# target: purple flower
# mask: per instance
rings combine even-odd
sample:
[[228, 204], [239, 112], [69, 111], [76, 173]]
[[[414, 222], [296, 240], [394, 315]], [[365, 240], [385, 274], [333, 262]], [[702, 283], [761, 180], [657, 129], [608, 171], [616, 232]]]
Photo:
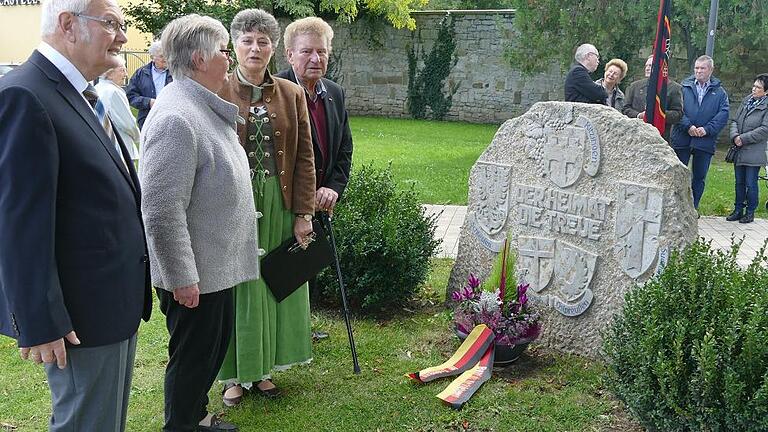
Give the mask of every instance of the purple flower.
[[529, 284], [525, 283], [526, 284], [522, 284], [518, 285], [518, 296], [520, 296], [524, 295], [529, 287]]
[[525, 294], [521, 294], [519, 297], [519, 302], [521, 306], [526, 304], [528, 299], [527, 300], [527, 296]]
[[456, 302], [459, 302], [463, 299], [461, 294], [459, 291], [455, 291], [451, 293], [451, 299]]
[[478, 287], [480, 286], [480, 280], [473, 274], [471, 272], [468, 278], [468, 287], [472, 289], [473, 290]]

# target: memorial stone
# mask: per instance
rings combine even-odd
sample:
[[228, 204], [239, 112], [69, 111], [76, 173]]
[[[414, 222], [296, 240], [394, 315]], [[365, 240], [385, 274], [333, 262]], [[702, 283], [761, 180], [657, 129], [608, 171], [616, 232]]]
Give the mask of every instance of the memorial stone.
[[539, 342], [556, 350], [599, 358], [602, 332], [623, 305], [625, 293], [659, 273], [672, 249], [682, 248], [697, 237], [697, 215], [692, 202], [689, 170], [680, 163], [672, 150], [653, 127], [605, 106], [560, 102], [536, 103], [526, 114], [504, 123], [471, 170], [468, 213], [461, 231], [458, 256], [451, 275], [448, 292], [463, 287], [470, 272], [485, 279], [507, 235], [517, 256], [518, 280], [530, 284], [529, 297], [535, 301], [543, 317], [543, 332]]

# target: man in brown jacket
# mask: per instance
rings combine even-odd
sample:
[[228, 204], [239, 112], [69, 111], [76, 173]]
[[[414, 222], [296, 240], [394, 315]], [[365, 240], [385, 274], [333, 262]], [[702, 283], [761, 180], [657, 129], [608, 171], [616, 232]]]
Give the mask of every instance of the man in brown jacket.
[[[645, 78], [632, 82], [626, 91], [625, 102], [622, 112], [629, 117], [644, 120], [646, 105], [648, 82], [654, 57], [650, 55], [645, 64]], [[665, 132], [663, 137], [669, 144], [672, 126], [681, 120], [683, 108], [681, 86], [676, 82], [669, 78], [667, 88], [667, 102], [666, 123]]]

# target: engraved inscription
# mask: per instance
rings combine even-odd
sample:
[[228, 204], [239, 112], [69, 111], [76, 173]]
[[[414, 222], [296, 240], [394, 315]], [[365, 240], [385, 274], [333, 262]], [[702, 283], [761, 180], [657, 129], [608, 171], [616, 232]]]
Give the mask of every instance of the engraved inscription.
[[518, 267], [527, 275], [526, 279], [529, 284], [529, 288], [535, 292], [539, 292], [548, 285], [552, 277], [555, 251], [555, 241], [550, 239], [527, 237], [519, 237], [519, 248]]
[[476, 219], [480, 227], [487, 235], [491, 236], [500, 233], [507, 219], [509, 204], [509, 191], [511, 167], [506, 165], [477, 162], [477, 187], [479, 200], [474, 210]]
[[515, 206], [515, 220], [518, 224], [535, 228], [546, 229], [556, 233], [563, 233], [597, 241], [601, 238], [611, 200], [578, 194], [553, 188], [515, 184], [512, 188], [512, 202]]

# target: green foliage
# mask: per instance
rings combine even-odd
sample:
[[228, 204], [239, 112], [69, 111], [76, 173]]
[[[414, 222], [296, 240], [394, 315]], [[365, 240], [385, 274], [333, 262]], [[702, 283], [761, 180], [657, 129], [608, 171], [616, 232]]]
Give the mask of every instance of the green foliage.
[[408, 108], [414, 118], [423, 119], [427, 117], [427, 106], [431, 109], [432, 118], [436, 120], [442, 120], [450, 109], [452, 102], [452, 98], [459, 86], [459, 82], [449, 86], [448, 95], [442, 94], [446, 78], [457, 61], [455, 54], [456, 48], [454, 20], [452, 16], [446, 15], [441, 21], [437, 37], [431, 50], [423, 60], [423, 67], [419, 70], [419, 57], [424, 57], [423, 47], [417, 52], [416, 43], [412, 44], [408, 52], [409, 77], [408, 90]]
[[[510, 0], [516, 10], [515, 23], [519, 33], [507, 48], [506, 55], [511, 65], [516, 69], [528, 74], [547, 70], [555, 59], [564, 69], [572, 62], [575, 49], [580, 43], [592, 43], [599, 49], [604, 60], [616, 57], [626, 59], [635, 59], [640, 48], [651, 50], [655, 37], [659, 0], [616, 1], [592, 0], [581, 0], [577, 2], [563, 2], [559, 0]], [[755, 56], [764, 51], [768, 38], [768, 1], [720, 0], [715, 50], [715, 59], [718, 68], [732, 72], [744, 71], [750, 68], [750, 55]], [[693, 61], [705, 51], [710, 0], [675, 0], [672, 5], [672, 30], [671, 40], [673, 53], [684, 53], [691, 67], [686, 71], [671, 71], [676, 75], [685, 75], [692, 69]]]
[[260, 8], [274, 13], [276, 17], [285, 16], [296, 18], [318, 15], [329, 16], [343, 22], [352, 22], [362, 13], [385, 19], [395, 28], [415, 29], [415, 21], [410, 15], [410, 10], [425, 5], [427, 0], [149, 0], [138, 2], [134, 2], [125, 7], [125, 12], [131, 19], [131, 23], [141, 30], [155, 35], [159, 34], [167, 23], [178, 17], [191, 13], [213, 16], [221, 21], [227, 29], [233, 17], [241, 10], [251, 8]]
[[730, 252], [713, 251], [709, 243], [697, 241], [681, 254], [674, 254], [662, 274], [627, 294], [623, 313], [615, 319], [605, 339], [604, 349], [609, 361], [608, 386], [620, 397], [648, 429], [664, 431], [768, 431], [768, 289], [768, 261], [761, 250], [755, 260], [744, 270], [735, 262], [739, 245], [734, 245]]
[[[353, 308], [366, 312], [376, 312], [408, 303], [418, 291], [419, 285], [426, 280], [429, 270], [430, 258], [438, 247], [440, 241], [433, 239], [436, 226], [436, 217], [426, 215], [412, 188], [405, 190], [398, 190], [390, 168], [378, 169], [370, 165], [364, 165], [352, 173], [351, 178], [342, 200], [337, 207], [333, 217], [337, 247], [348, 300]], [[321, 274], [318, 281], [326, 290], [326, 298], [339, 300], [338, 283], [334, 268], [328, 268]]]
[[[517, 280], [515, 267], [516, 263], [516, 255], [511, 247], [511, 234], [509, 235], [507, 246], [506, 275], [506, 292], [503, 300], [507, 304], [512, 301], [517, 300]], [[482, 288], [487, 291], [495, 291], [499, 288], [501, 281], [504, 254], [500, 251], [495, 260], [489, 276], [482, 283]]]

